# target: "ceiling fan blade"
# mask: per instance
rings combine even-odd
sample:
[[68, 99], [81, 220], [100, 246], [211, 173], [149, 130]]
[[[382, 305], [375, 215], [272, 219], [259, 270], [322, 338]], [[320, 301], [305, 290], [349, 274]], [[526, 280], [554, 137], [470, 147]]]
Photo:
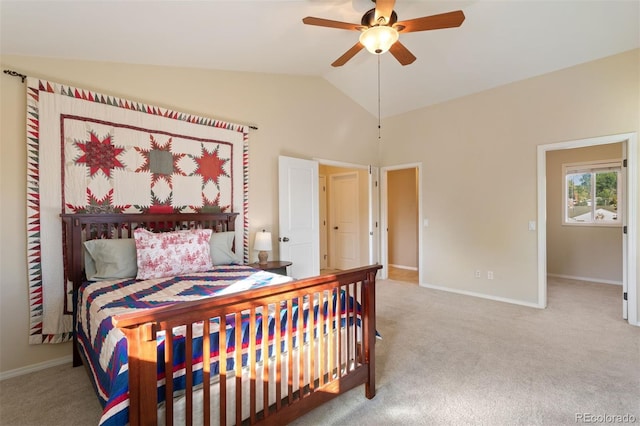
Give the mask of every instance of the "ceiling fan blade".
[[385, 24], [389, 23], [395, 4], [395, 0], [376, 0], [375, 15], [375, 22], [378, 22], [379, 17], [385, 17]]
[[363, 46], [360, 42], [358, 42], [340, 57], [331, 64], [334, 67], [338, 67], [343, 65], [356, 55], [361, 50], [364, 48], [364, 44]]
[[321, 18], [311, 17], [306, 17], [302, 20], [304, 24], [311, 25], [333, 28], [349, 30], [358, 31], [362, 30], [362, 26], [358, 24], [349, 23], [331, 20]]
[[397, 41], [390, 47], [389, 51], [403, 66], [408, 65], [414, 62], [416, 58], [403, 44]]
[[396, 23], [395, 25], [405, 27], [402, 29], [397, 28], [404, 33], [411, 32], [431, 30], [448, 28], [459, 27], [463, 22], [465, 18], [464, 13], [460, 10], [451, 12], [435, 15], [412, 19]]

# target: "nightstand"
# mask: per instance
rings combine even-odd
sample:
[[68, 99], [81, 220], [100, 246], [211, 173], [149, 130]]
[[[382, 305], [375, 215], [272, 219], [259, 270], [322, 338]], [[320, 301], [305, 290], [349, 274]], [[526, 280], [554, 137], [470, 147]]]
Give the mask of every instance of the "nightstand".
[[282, 275], [287, 275], [287, 267], [293, 264], [289, 261], [269, 261], [265, 264], [253, 263], [247, 265], [254, 268], [263, 270], [275, 273]]

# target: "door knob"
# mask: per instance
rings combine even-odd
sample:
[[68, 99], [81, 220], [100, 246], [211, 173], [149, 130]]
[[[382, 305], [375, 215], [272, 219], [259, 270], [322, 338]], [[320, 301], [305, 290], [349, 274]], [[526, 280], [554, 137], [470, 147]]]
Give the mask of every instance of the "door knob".
[[337, 230], [339, 229], [338, 226], [336, 226], [332, 229]]
[[289, 240], [289, 238], [287, 237], [285, 237], [283, 238], [282, 239], [283, 242], [288, 242]]

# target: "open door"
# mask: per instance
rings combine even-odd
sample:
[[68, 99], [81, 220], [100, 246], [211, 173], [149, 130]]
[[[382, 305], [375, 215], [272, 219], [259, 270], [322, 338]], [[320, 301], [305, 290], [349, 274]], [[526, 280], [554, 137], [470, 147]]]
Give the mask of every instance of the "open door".
[[319, 180], [318, 165], [315, 161], [279, 156], [279, 245], [280, 259], [291, 261], [292, 265], [288, 268], [291, 276], [298, 279], [319, 275], [319, 195], [318, 184]]
[[622, 215], [623, 219], [622, 235], [623, 241], [623, 274], [622, 305], [622, 318], [628, 321], [628, 274], [627, 270], [629, 266], [627, 258], [628, 254], [628, 235], [627, 233], [629, 220], [627, 206], [628, 201], [627, 182], [628, 177], [627, 168], [628, 164], [627, 155], [627, 141], [622, 141], [622, 150], [623, 166], [620, 173], [621, 179], [621, 192], [626, 195], [623, 198], [623, 205], [619, 206], [624, 214]]
[[319, 180], [319, 206], [320, 210], [319, 215], [320, 239], [319, 237], [320, 245], [320, 270], [327, 269], [328, 267], [328, 227], [327, 204], [327, 189], [326, 176], [320, 175]]
[[371, 165], [369, 168], [369, 264], [376, 264], [380, 263], [380, 203], [379, 178], [379, 168]]

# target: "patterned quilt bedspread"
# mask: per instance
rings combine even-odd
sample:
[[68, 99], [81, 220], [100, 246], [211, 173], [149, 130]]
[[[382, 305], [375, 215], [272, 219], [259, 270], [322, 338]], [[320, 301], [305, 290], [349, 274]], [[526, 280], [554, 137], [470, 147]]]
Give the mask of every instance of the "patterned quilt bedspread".
[[[123, 425], [128, 423], [128, 378], [127, 345], [123, 332], [112, 327], [110, 318], [114, 315], [186, 301], [221, 295], [243, 290], [288, 282], [291, 278], [241, 265], [218, 266], [210, 272], [192, 274], [185, 276], [139, 281], [134, 279], [85, 283], [78, 295], [78, 318], [77, 331], [81, 352], [91, 372], [93, 383], [103, 408], [100, 425]], [[235, 332], [235, 316], [227, 316], [226, 351], [228, 355], [226, 371], [234, 370]], [[219, 373], [218, 357], [219, 353], [218, 342], [219, 320], [211, 320], [211, 377]], [[184, 337], [180, 329], [174, 329], [173, 345], [175, 370], [180, 370], [179, 365], [184, 366]], [[241, 328], [243, 356], [242, 361], [244, 367], [248, 359], [247, 348], [250, 340], [249, 331], [249, 315], [243, 314]], [[202, 361], [202, 328], [194, 327], [193, 351], [194, 365]], [[164, 401], [165, 365], [158, 365], [158, 401]], [[274, 314], [269, 314], [267, 321], [269, 356], [273, 353], [272, 340], [275, 334]], [[340, 304], [342, 308], [340, 323], [345, 324], [347, 311], [353, 312], [353, 299], [349, 296], [347, 305], [343, 291]], [[185, 389], [185, 375], [174, 375], [173, 388], [178, 391]], [[259, 344], [262, 340], [262, 312], [256, 312], [257, 332], [256, 339]], [[307, 342], [306, 326], [308, 318], [308, 310], [306, 304], [303, 313], [303, 340]], [[158, 335], [158, 353], [164, 353], [164, 333]], [[286, 329], [286, 307], [280, 311], [282, 332]], [[292, 323], [297, 325], [298, 307], [294, 302], [292, 310]], [[193, 374], [194, 386], [202, 383], [201, 370]], [[314, 303], [314, 322], [318, 320], [318, 306]], [[263, 357], [258, 349], [255, 356], [258, 363]], [[323, 310], [327, 313], [328, 304], [325, 298]], [[284, 338], [281, 343], [281, 350], [286, 350]], [[335, 296], [332, 305], [335, 313], [336, 303]], [[298, 346], [294, 335], [293, 346]]]
[[[109, 425], [122, 425], [128, 423], [128, 378], [127, 345], [123, 333], [112, 326], [111, 317], [119, 314], [213, 296], [292, 281], [292, 278], [240, 265], [217, 266], [212, 271], [185, 276], [139, 281], [134, 279], [90, 282], [83, 284], [78, 295], [78, 317], [77, 331], [81, 352], [91, 372], [93, 383], [103, 408], [103, 414], [100, 424]], [[164, 371], [159, 371], [159, 383], [158, 394], [161, 401], [164, 397]], [[227, 352], [232, 353], [234, 349], [234, 332], [227, 332]], [[185, 339], [175, 338], [176, 363], [181, 361], [179, 352]], [[184, 388], [183, 377], [174, 379], [174, 389]], [[158, 351], [164, 351], [164, 335], [158, 337]], [[232, 317], [228, 317], [227, 331], [234, 329]], [[234, 369], [232, 358], [227, 361], [227, 369]], [[217, 322], [210, 328], [217, 335]], [[218, 370], [217, 363], [212, 366], [212, 374]], [[217, 358], [218, 347], [211, 349]], [[197, 345], [200, 339], [194, 339], [194, 350]], [[178, 336], [181, 330], [173, 330]], [[243, 324], [249, 321], [243, 317]]]

